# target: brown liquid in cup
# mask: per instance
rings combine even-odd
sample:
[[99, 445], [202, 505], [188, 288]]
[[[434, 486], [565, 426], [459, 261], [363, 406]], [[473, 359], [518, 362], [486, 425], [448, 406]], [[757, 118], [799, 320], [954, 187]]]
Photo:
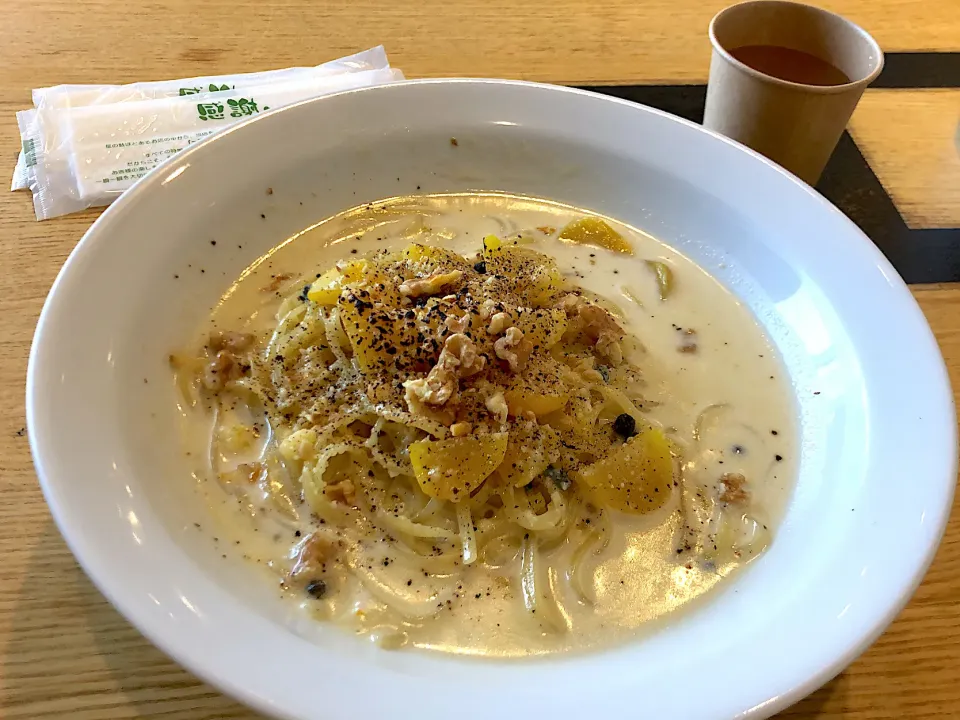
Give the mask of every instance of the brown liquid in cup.
[[845, 73], [828, 62], [806, 52], [789, 48], [769, 45], [748, 45], [731, 50], [730, 54], [739, 61], [760, 72], [773, 77], [791, 82], [809, 85], [824, 86], [842, 85], [851, 82]]

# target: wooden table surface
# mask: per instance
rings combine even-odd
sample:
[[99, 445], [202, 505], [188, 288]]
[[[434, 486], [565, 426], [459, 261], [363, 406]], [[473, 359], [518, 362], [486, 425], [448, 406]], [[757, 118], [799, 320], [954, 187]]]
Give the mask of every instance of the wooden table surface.
[[[4, 41], [0, 46], [0, 156], [12, 171], [19, 143], [13, 112], [30, 106], [30, 88], [61, 83], [126, 82], [314, 64], [381, 43], [409, 77], [456, 75], [498, 76], [577, 84], [698, 83], [706, 80], [709, 52], [705, 27], [725, 0], [524, 0], [393, 0], [337, 0], [165, 0], [133, 4], [107, 0], [34, 0], [4, 6]], [[181, 669], [152, 646], [107, 603], [79, 569], [51, 519], [37, 484], [24, 431], [24, 383], [29, 345], [42, 302], [62, 262], [97, 215], [95, 211], [37, 224], [28, 194], [0, 192], [0, 406], [7, 407], [0, 424], [0, 718], [158, 718], [190, 720], [257, 717]], [[960, 718], [960, 516], [955, 512], [935, 561], [917, 595], [879, 641], [838, 678], [781, 716], [788, 718]], [[953, 140], [960, 114], [960, 91], [871, 91], [850, 125], [853, 136], [909, 226], [960, 227], [960, 166]], [[960, 51], [960, 7], [957, 0], [831, 0], [819, 3], [848, 16], [872, 32], [886, 51]], [[960, 387], [960, 285], [927, 285], [912, 288], [939, 341], [955, 387]]]

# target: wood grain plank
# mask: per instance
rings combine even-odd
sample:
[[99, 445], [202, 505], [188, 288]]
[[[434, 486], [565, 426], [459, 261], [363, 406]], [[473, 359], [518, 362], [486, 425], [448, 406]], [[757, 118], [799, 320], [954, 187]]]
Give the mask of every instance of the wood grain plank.
[[864, 95], [850, 123], [850, 132], [908, 226], [915, 228], [960, 228], [960, 89], [930, 89], [926, 90], [870, 90]]
[[[60, 83], [123, 82], [316, 63], [383, 42], [397, 65], [413, 76], [500, 76], [577, 84], [647, 82], [702, 82], [706, 76], [710, 50], [705, 31], [711, 18], [728, 0], [608, 0], [601, 7], [579, 0], [489, 1], [399, 0], [386, 4], [372, 0], [321, 3], [293, 0], [236, 3], [229, 0], [208, 0], [201, 4], [177, 0], [147, 3], [132, 8], [109, 0], [89, 0], [81, 4], [64, 0], [44, 0], [31, 4], [17, 3], [5, 8], [6, 68], [0, 89], [2, 98], [28, 103], [30, 88]], [[813, 3], [846, 15], [872, 33], [886, 51], [960, 49], [960, 16], [953, 1], [917, 3], [906, 0], [831, 0]]]

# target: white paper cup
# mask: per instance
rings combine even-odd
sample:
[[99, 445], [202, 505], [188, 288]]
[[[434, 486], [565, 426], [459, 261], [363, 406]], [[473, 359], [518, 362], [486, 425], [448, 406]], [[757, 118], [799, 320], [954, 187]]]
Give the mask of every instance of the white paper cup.
[[[866, 87], [878, 76], [883, 66], [883, 54], [875, 40], [861, 28], [843, 17], [818, 8], [782, 0], [752, 0], [723, 9], [711, 21], [709, 33], [713, 48], [703, 125], [750, 147], [783, 166], [808, 183], [816, 183]], [[829, 63], [844, 73], [850, 82], [834, 85], [816, 85], [793, 82], [759, 71], [735, 58], [730, 51], [755, 45], [773, 46], [805, 52]]]

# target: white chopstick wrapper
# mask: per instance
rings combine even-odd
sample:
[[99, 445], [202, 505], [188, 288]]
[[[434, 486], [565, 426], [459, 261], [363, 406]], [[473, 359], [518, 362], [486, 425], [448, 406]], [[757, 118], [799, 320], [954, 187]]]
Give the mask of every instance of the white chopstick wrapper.
[[[260, 72], [135, 83], [124, 85], [61, 85], [33, 90], [32, 97], [36, 108], [18, 113], [23, 149], [19, 154], [10, 190], [31, 189], [35, 179], [34, 172], [36, 149], [27, 140], [37, 135], [37, 111], [92, 105], [103, 105], [120, 102], [132, 102], [213, 92], [243, 91], [270, 83], [283, 83], [308, 77], [315, 78], [390, 68], [386, 53], [382, 45], [359, 53], [312, 67], [298, 67]], [[56, 146], [56, 139], [51, 139], [46, 146]]]
[[[49, 111], [38, 110], [33, 135], [25, 139], [26, 158], [35, 153], [34, 205], [38, 220], [46, 219], [91, 207], [108, 204], [156, 166], [189, 145], [242, 120], [291, 103], [339, 91], [388, 83], [404, 79], [401, 71], [388, 68], [249, 87], [243, 91], [222, 91], [143, 101], [61, 108]], [[21, 132], [32, 130], [22, 122]]]
[[243, 74], [197, 77], [185, 79], [133, 83], [125, 85], [62, 85], [34, 90], [32, 94], [34, 104], [37, 109], [85, 106], [156, 99], [230, 90], [243, 91], [266, 84], [281, 83], [301, 80], [305, 75], [314, 78], [388, 68], [389, 64], [383, 46], [378, 47], [313, 67], [299, 67]]

